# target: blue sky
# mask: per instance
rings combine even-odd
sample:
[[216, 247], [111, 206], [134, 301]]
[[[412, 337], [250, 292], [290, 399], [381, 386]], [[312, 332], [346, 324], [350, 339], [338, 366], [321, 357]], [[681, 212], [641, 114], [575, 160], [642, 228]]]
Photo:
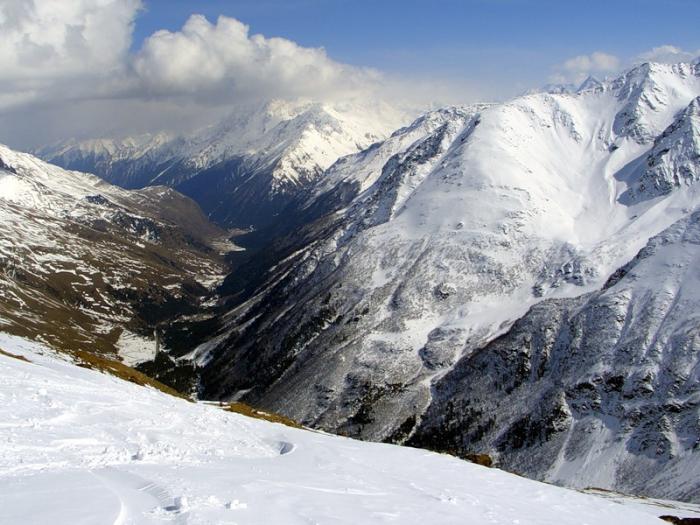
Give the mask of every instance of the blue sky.
[[557, 65], [573, 56], [601, 51], [629, 60], [653, 47], [670, 44], [689, 50], [700, 49], [700, 0], [432, 0], [197, 0], [146, 0], [146, 9], [137, 20], [134, 46], [137, 50], [143, 39], [157, 29], [178, 30], [192, 12], [202, 13], [213, 21], [221, 14], [237, 18], [251, 27], [251, 32], [288, 38], [304, 46], [324, 47], [333, 59], [355, 65], [374, 67], [387, 72], [422, 74], [453, 78], [479, 75], [484, 83], [510, 81], [519, 88], [544, 83]]
[[[700, 0], [111, 0], [31, 0], [42, 9], [13, 9], [28, 1], [5, 3], [0, 0], [0, 14], [11, 7], [10, 17], [0, 17], [0, 68], [3, 72], [0, 101], [0, 140], [24, 147], [42, 145], [68, 135], [84, 137], [166, 130], [180, 131], [203, 125], [238, 106], [274, 99], [308, 98], [319, 101], [384, 100], [415, 113], [437, 105], [505, 100], [550, 82], [580, 83], [589, 73], [599, 77], [612, 76], [642, 60], [688, 61], [700, 54]], [[250, 38], [257, 33], [267, 38]]]

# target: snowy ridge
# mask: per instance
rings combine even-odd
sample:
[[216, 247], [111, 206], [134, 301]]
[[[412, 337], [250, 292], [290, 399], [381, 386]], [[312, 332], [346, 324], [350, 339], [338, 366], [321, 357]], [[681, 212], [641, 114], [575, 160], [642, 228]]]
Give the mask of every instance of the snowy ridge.
[[[276, 410], [308, 424], [369, 439], [402, 442], [410, 438], [433, 398], [433, 388], [463, 359], [506, 332], [532, 306], [546, 299], [560, 300], [599, 290], [616, 270], [632, 259], [648, 240], [687, 215], [700, 204], [699, 190], [689, 178], [669, 193], [652, 197], [626, 194], [648, 170], [651, 156], [658, 155], [668, 174], [681, 173], [683, 165], [697, 167], [695, 99], [700, 93], [700, 70], [694, 64], [646, 64], [578, 93], [526, 95], [504, 104], [445, 109], [426, 115], [380, 144], [338, 162], [327, 171], [307, 206], [332, 203], [339, 187], [349, 188], [350, 199], [341, 199], [308, 230], [323, 232], [271, 270], [264, 285], [227, 315], [228, 330], [217, 335], [216, 344], [203, 346], [207, 364], [203, 376], [204, 394], [215, 398], [242, 395], [244, 400]], [[686, 350], [697, 359], [697, 347]]]
[[[338, 106], [305, 101], [291, 102], [276, 100], [257, 108], [235, 113], [223, 121], [200, 132], [188, 140], [190, 146], [180, 155], [196, 168], [205, 168], [236, 156], [253, 157], [252, 163], [262, 165], [267, 163], [274, 164], [273, 175], [283, 183], [300, 184], [310, 175], [314, 176], [328, 167], [339, 157], [358, 151], [383, 138], [402, 117], [392, 114], [392, 109], [382, 106], [369, 109], [350, 105]], [[370, 117], [373, 112], [379, 115]], [[273, 191], [280, 189], [274, 186]]]
[[653, 140], [662, 130], [658, 127], [669, 121], [678, 109], [674, 103], [674, 99], [688, 100], [697, 96], [700, 71], [700, 62], [690, 63], [668, 64], [646, 63], [637, 67], [610, 83], [610, 88], [617, 93], [619, 99], [628, 101], [616, 116], [613, 129], [619, 136], [628, 136], [637, 142], [644, 144]]
[[366, 443], [281, 426], [225, 412], [217, 408], [189, 402], [73, 365], [56, 357], [48, 348], [0, 333], [0, 348], [28, 362], [0, 353], [0, 414], [4, 423], [0, 430], [0, 499], [3, 523], [30, 522], [34, 524], [116, 523], [151, 524], [166, 522], [183, 523], [383, 523], [393, 519], [405, 523], [579, 524], [660, 523], [656, 516], [670, 509], [639, 505], [627, 506], [614, 501], [530, 481], [514, 475], [421, 450]]
[[667, 194], [679, 187], [691, 185], [696, 182], [700, 176], [698, 170], [698, 157], [700, 150], [700, 97], [693, 100], [677, 117], [673, 123], [659, 136], [655, 139], [653, 147], [647, 157], [645, 169], [641, 175], [621, 197], [625, 201], [637, 199], [649, 199]]
[[51, 156], [64, 157], [68, 160], [78, 159], [82, 156], [105, 157], [109, 157], [116, 160], [131, 159], [139, 159], [152, 154], [159, 154], [160, 149], [173, 141], [175, 137], [165, 133], [158, 134], [144, 134], [125, 138], [121, 140], [111, 139], [91, 139], [80, 141], [73, 139], [66, 141], [46, 149], [47, 154]]
[[[65, 167], [92, 172], [115, 184], [129, 188], [137, 188], [158, 184], [174, 187], [196, 200], [211, 217], [223, 224], [242, 227], [268, 222], [278, 214], [294, 195], [314, 182], [326, 168], [342, 156], [357, 152], [384, 138], [405, 120], [403, 114], [380, 102], [322, 104], [305, 100], [289, 101], [276, 100], [254, 107], [238, 108], [219, 122], [186, 136], [173, 137], [163, 133], [152, 136], [129, 137], [121, 140], [105, 139], [69, 142], [40, 150], [41, 157]], [[253, 213], [255, 205], [264, 209], [259, 217]]]

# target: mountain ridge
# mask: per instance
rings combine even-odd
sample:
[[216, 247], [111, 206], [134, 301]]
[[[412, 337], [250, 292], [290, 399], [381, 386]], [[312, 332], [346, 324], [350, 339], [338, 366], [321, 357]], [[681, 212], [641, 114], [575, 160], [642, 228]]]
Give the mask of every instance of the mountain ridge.
[[[696, 64], [666, 65], [648, 63], [581, 93], [528, 95], [503, 104], [450, 109], [431, 113], [364, 152], [344, 158], [329, 169], [305, 202], [307, 211], [321, 204], [324, 212], [303, 229], [276, 243], [284, 249], [248, 294], [232, 299], [230, 312], [221, 318], [226, 328], [193, 354], [202, 369], [202, 395], [213, 398], [238, 399], [280, 412], [308, 425], [369, 439], [402, 442], [409, 438], [433, 400], [433, 390], [463, 358], [504, 334], [535, 305], [544, 300], [566, 300], [599, 290], [616, 270], [632, 259], [650, 239], [689, 214], [700, 203], [696, 186], [671, 182], [671, 190], [655, 196], [625, 193], [654, 166], [661, 178], [677, 172], [683, 162], [697, 165], [686, 131], [695, 129], [694, 102], [700, 91], [700, 70]], [[670, 139], [684, 154], [664, 153], [658, 144]], [[663, 486], [636, 488], [663, 492]], [[252, 256], [250, 267], [263, 261]], [[687, 350], [697, 359], [697, 348]]]
[[[274, 100], [257, 106], [235, 110], [221, 121], [184, 136], [162, 133], [118, 140], [109, 139], [80, 141], [72, 141], [37, 150], [40, 157], [67, 168], [74, 168], [95, 173], [112, 183], [128, 188], [137, 188], [157, 184], [171, 186], [196, 200], [214, 221], [229, 227], [264, 226], [275, 221], [278, 214], [296, 193], [309, 185], [338, 158], [358, 151], [385, 137], [405, 118], [402, 113], [380, 102], [331, 104], [303, 100], [291, 101]], [[258, 209], [249, 203], [254, 200]]]
[[[248, 249], [228, 257], [234, 269], [219, 288], [218, 316], [208, 312], [202, 326], [186, 323], [180, 327], [198, 342], [214, 328], [215, 334], [192, 351], [181, 346], [172, 356], [199, 372], [198, 394], [207, 399], [239, 401], [278, 412], [312, 427], [371, 440], [434, 446], [461, 454], [488, 453], [508, 469], [561, 484], [576, 484], [576, 466], [583, 460], [590, 483], [651, 495], [698, 499], [697, 486], [669, 481], [681, 458], [694, 469], [695, 448], [684, 436], [692, 434], [693, 391], [686, 400], [653, 381], [684, 358], [695, 364], [700, 353], [693, 333], [670, 327], [670, 336], [625, 349], [635, 367], [640, 361], [656, 372], [629, 383], [644, 414], [634, 411], [620, 393], [628, 385], [618, 369], [599, 374], [604, 356], [619, 346], [619, 318], [634, 320], [638, 308], [651, 320], [662, 317], [685, 292], [690, 305], [698, 287], [655, 286], [663, 265], [655, 264], [642, 297], [614, 296], [621, 286], [630, 291], [643, 254], [655, 250], [693, 257], [693, 242], [673, 237], [679, 229], [692, 230], [700, 199], [698, 187], [700, 64], [646, 64], [573, 93], [532, 93], [504, 103], [449, 107], [433, 111], [355, 154], [342, 156], [304, 181], [287, 171], [276, 179], [277, 152], [286, 150], [287, 125], [299, 131], [294, 119], [334, 128], [317, 106], [303, 106], [275, 121], [258, 112], [252, 121], [241, 116], [255, 137], [262, 131], [273, 147], [263, 155], [231, 158], [185, 181], [195, 188], [204, 182], [213, 199], [225, 192], [225, 174], [256, 181], [251, 186], [237, 185], [242, 205], [236, 212], [249, 219], [262, 200], [275, 193], [275, 183], [294, 186], [296, 190], [260, 214], [257, 230], [237, 238]], [[521, 387], [541, 400], [535, 408], [514, 398], [510, 406], [491, 405], [485, 392], [497, 377], [503, 400]], [[582, 351], [574, 334], [589, 331], [593, 358], [564, 374], [565, 355]], [[235, 122], [225, 129], [211, 128], [221, 145], [204, 140], [203, 159], [225, 156], [228, 133], [241, 127]], [[678, 359], [670, 363], [645, 355], [650, 344], [656, 353], [675, 355], [672, 342], [684, 340]], [[549, 389], [554, 376], [531, 376], [544, 365], [563, 370], [562, 385]], [[602, 433], [615, 439], [571, 439], [572, 429]], [[606, 471], [596, 461], [618, 450]], [[645, 398], [640, 386], [653, 384], [654, 400]], [[665, 423], [655, 428], [648, 418], [660, 415]], [[667, 270], [667, 278], [684, 274]]]

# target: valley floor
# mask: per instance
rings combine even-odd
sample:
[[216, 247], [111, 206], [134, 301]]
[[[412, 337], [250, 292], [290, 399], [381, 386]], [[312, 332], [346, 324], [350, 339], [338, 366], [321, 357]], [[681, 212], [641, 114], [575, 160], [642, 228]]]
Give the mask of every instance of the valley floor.
[[695, 507], [668, 508], [662, 503], [590, 495], [545, 484], [422, 450], [361, 442], [255, 420], [222, 411], [216, 407], [193, 403], [77, 366], [38, 344], [0, 333], [0, 429], [0, 524], [14, 524], [230, 524], [375, 523], [466, 524], [643, 524], [662, 523], [655, 516], [662, 514], [700, 514]]

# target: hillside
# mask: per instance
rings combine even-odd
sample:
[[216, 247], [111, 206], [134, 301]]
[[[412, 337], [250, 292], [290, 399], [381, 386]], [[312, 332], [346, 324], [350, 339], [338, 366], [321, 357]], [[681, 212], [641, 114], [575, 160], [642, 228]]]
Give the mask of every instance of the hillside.
[[125, 188], [141, 188], [154, 185], [164, 185], [174, 188], [195, 200], [212, 220], [225, 226], [242, 228], [266, 226], [280, 219], [279, 215], [296, 194], [308, 187], [332, 164], [340, 157], [357, 152], [384, 138], [405, 120], [403, 114], [382, 103], [365, 103], [323, 104], [304, 100], [292, 101], [275, 100], [263, 104], [237, 108], [218, 122], [186, 135], [162, 133], [115, 139], [70, 140], [38, 150], [37, 155], [62, 167], [95, 173], [109, 182]]
[[5, 423], [0, 430], [0, 523], [30, 522], [37, 525], [63, 523], [249, 523], [384, 523], [397, 520], [403, 523], [472, 523], [558, 525], [588, 523], [616, 525], [620, 523], [659, 524], [658, 514], [690, 512], [669, 506], [623, 505], [613, 500], [554, 487], [449, 457], [414, 449], [367, 443], [301, 430], [231, 414], [214, 407], [193, 403], [79, 367], [57, 356], [46, 347], [0, 333], [0, 392], [0, 414]]
[[64, 170], [0, 145], [0, 215], [3, 225], [0, 235], [0, 315], [4, 331], [41, 340], [58, 348], [117, 357], [132, 365], [154, 358], [155, 346], [154, 328], [182, 315], [202, 313], [202, 305], [211, 297], [211, 289], [225, 273], [226, 267], [222, 251], [230, 249], [226, 232], [211, 224], [194, 202], [168, 188], [154, 187], [138, 191], [126, 191], [110, 185], [92, 175]]

